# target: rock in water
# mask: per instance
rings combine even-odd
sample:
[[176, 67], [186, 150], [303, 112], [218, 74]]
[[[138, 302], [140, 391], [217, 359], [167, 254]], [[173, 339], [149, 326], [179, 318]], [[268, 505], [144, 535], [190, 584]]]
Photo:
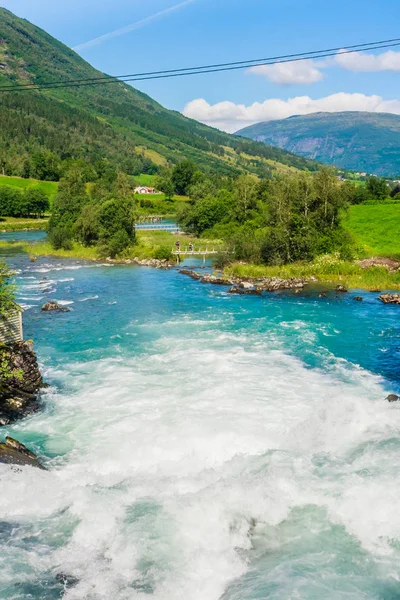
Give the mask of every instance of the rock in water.
[[57, 303], [58, 302], [52, 301], [48, 301], [42, 306], [41, 311], [46, 312], [54, 311], [63, 312], [70, 312], [70, 309], [62, 306]]
[[400, 303], [400, 294], [383, 294], [378, 298], [382, 303], [387, 304], [395, 304], [399, 305]]
[[364, 299], [360, 296], [356, 296], [352, 299], [359, 302], [362, 302], [363, 300]]
[[385, 399], [389, 402], [396, 402], [400, 400], [400, 396], [399, 396], [395, 394], [389, 394], [387, 398]]
[[346, 287], [342, 285], [338, 285], [336, 288], [336, 291], [342, 293], [347, 293], [348, 291]]
[[32, 452], [23, 444], [13, 438], [7, 437], [5, 443], [0, 443], [0, 463], [24, 466], [31, 466], [45, 470], [45, 468], [36, 455]]

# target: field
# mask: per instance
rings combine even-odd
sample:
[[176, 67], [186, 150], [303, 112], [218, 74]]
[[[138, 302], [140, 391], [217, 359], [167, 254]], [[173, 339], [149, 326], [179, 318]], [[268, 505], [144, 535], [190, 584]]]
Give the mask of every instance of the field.
[[378, 256], [400, 258], [400, 204], [383, 204], [369, 205], [365, 204], [350, 207], [348, 215], [344, 222], [345, 227], [353, 236], [363, 256]]
[[33, 179], [25, 179], [17, 177], [10, 177], [0, 175], [0, 186], [5, 186], [14, 187], [20, 189], [31, 188], [31, 187], [40, 189], [52, 200], [57, 192], [58, 188], [58, 183], [54, 182], [41, 181]]

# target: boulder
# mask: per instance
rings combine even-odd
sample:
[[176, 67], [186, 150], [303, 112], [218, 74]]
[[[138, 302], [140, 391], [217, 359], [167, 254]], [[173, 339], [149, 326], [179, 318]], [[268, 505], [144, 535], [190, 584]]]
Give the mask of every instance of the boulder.
[[347, 293], [348, 291], [348, 290], [345, 286], [341, 285], [337, 285], [336, 290], [336, 292], [343, 293]]
[[42, 306], [41, 311], [46, 312], [54, 311], [63, 312], [70, 312], [70, 309], [66, 307], [60, 305], [56, 302], [51, 300], [47, 302]]
[[195, 280], [199, 280], [204, 276], [192, 270], [188, 269], [182, 269], [178, 271], [180, 272], [178, 273], [183, 274], [190, 277]]
[[36, 455], [28, 449], [25, 445], [10, 437], [7, 437], [5, 443], [0, 443], [0, 463], [24, 466], [31, 466], [45, 470], [45, 468]]
[[228, 293], [232, 294], [245, 295], [258, 295], [258, 296], [262, 295], [262, 290], [256, 288], [248, 289], [244, 289], [240, 287], [234, 286], [228, 290]]
[[400, 303], [400, 294], [383, 294], [378, 298], [382, 303], [387, 304], [394, 304], [399, 305]]
[[37, 394], [44, 385], [38, 365], [36, 356], [31, 345], [28, 341], [7, 345], [2, 348], [2, 357], [11, 373], [15, 372], [16, 375], [0, 382], [0, 426], [5, 426], [14, 421], [36, 411], [39, 407], [37, 399]]
[[239, 283], [239, 287], [245, 290], [250, 290], [254, 288], [254, 284], [246, 281], [242, 281]]
[[389, 394], [386, 399], [387, 401], [391, 403], [392, 402], [396, 402], [400, 400], [400, 396], [399, 396], [395, 394]]

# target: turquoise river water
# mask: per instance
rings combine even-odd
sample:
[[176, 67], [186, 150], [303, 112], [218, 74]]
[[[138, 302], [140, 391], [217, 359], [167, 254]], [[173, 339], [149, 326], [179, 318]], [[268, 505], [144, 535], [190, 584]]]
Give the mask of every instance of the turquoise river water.
[[[229, 296], [224, 287], [203, 285], [179, 274], [140, 267], [105, 265], [47, 258], [31, 263], [25, 254], [9, 254], [6, 258], [17, 271], [18, 297], [24, 308], [25, 338], [33, 338], [45, 379], [51, 386], [43, 395], [43, 411], [1, 431], [18, 438], [42, 456], [50, 470], [14, 469], [0, 464], [0, 598], [8, 600], [36, 599], [133, 600], [352, 600], [400, 598], [400, 454], [400, 405], [385, 402], [386, 394], [400, 390], [399, 352], [400, 348], [399, 307], [383, 306], [372, 293], [363, 293], [363, 303], [353, 301], [354, 293], [319, 298], [315, 295], [271, 294], [264, 298]], [[39, 308], [48, 297], [71, 307], [71, 312], [59, 314], [41, 313]], [[55, 578], [62, 572], [76, 585], [65, 585]]]

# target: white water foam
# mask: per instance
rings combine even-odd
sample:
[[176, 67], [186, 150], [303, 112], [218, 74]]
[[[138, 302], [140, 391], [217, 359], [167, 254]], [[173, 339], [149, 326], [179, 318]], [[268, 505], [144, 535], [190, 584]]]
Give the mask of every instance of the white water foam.
[[[201, 330], [198, 335], [163, 337], [152, 353], [125, 360], [110, 359], [78, 365], [65, 365], [52, 375], [54, 380], [68, 385], [68, 392], [48, 395], [51, 414], [41, 413], [16, 428], [48, 436], [47, 452], [66, 454], [55, 461], [49, 473], [25, 469], [20, 474], [2, 466], [0, 474], [6, 494], [0, 495], [0, 519], [36, 524], [41, 550], [7, 550], [6, 574], [13, 580], [17, 568], [19, 579], [29, 581], [35, 573], [66, 571], [79, 579], [78, 585], [67, 592], [65, 599], [120, 600], [152, 598], [156, 600], [218, 600], [231, 583], [246, 572], [252, 555], [251, 523], [259, 523], [258, 543], [271, 550], [271, 540], [261, 534], [263, 526], [279, 527], [295, 507], [311, 505], [325, 508], [331, 521], [339, 523], [369, 552], [395, 563], [399, 555], [390, 540], [400, 536], [400, 517], [392, 510], [390, 524], [384, 516], [400, 495], [400, 483], [393, 476], [395, 452], [387, 454], [388, 468], [383, 470], [379, 444], [399, 434], [397, 407], [382, 402], [385, 392], [378, 377], [339, 362], [327, 373], [311, 370], [261, 338]], [[316, 470], [315, 456], [327, 457], [322, 477]], [[52, 539], [62, 539], [64, 543], [51, 544]], [[374, 476], [359, 476], [367, 470]]]

